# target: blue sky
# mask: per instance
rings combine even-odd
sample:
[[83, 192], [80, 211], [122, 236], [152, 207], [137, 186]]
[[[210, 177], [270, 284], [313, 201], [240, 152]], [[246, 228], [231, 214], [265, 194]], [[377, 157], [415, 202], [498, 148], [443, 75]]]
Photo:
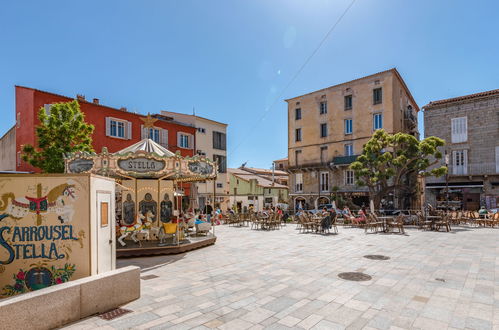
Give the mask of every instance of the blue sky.
[[[420, 107], [433, 100], [499, 88], [499, 45], [497, 41], [499, 1], [425, 0], [357, 0], [321, 49], [312, 59], [291, 86], [278, 98], [280, 93], [351, 1], [349, 0], [259, 0], [109, 1], [19, 1], [0, 2], [0, 112], [3, 118], [0, 122], [0, 136], [14, 124], [14, 85], [24, 85], [69, 96], [84, 94], [88, 99], [99, 98], [103, 104], [115, 107], [125, 106], [132, 111], [154, 113], [163, 109], [191, 113], [194, 106], [197, 114], [230, 124], [228, 140], [229, 166], [235, 167], [246, 161], [251, 166], [269, 168], [273, 160], [287, 156], [287, 124], [285, 99], [397, 66]], [[267, 112], [268, 107], [277, 99], [275, 105]]]

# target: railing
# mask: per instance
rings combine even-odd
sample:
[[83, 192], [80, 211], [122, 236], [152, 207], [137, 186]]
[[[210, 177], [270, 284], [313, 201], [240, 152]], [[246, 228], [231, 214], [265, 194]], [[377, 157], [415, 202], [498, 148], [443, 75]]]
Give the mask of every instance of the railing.
[[450, 165], [449, 168], [449, 176], [462, 176], [477, 175], [494, 174], [498, 173], [499, 174], [496, 170], [496, 164], [491, 162], [487, 163], [483, 163], [469, 164], [466, 168], [464, 167], [455, 168], [454, 166]]

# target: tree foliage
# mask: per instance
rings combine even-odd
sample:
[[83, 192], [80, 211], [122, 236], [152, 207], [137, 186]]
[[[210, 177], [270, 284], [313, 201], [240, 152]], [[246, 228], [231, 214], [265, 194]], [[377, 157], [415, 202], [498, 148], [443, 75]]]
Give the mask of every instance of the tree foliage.
[[370, 197], [374, 202], [376, 208], [379, 208], [381, 200], [384, 196], [395, 189], [404, 190], [410, 190], [415, 187], [408, 187], [402, 181], [410, 174], [425, 176], [439, 176], [443, 175], [448, 171], [446, 166], [431, 168], [433, 165], [437, 164], [442, 157], [442, 153], [436, 148], [444, 145], [445, 141], [439, 138], [431, 136], [420, 141], [415, 137], [409, 134], [403, 133], [389, 134], [382, 130], [377, 130], [368, 142], [364, 145], [362, 154], [349, 166], [355, 173], [357, 184], [361, 186], [368, 186]]
[[40, 124], [36, 126], [36, 132], [38, 148], [28, 144], [22, 146], [22, 159], [35, 167], [39, 168], [46, 173], [60, 173], [64, 172], [64, 155], [71, 152], [80, 151], [93, 152], [91, 135], [93, 134], [94, 126], [85, 122], [84, 117], [84, 113], [82, 113], [78, 102], [76, 100], [66, 103], [56, 103], [51, 105], [49, 115], [44, 108], [39, 109], [38, 117]]

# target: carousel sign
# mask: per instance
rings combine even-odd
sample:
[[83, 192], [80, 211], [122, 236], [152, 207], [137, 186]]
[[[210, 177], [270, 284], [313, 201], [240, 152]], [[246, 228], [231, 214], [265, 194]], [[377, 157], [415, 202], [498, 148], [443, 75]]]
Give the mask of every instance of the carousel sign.
[[216, 163], [208, 159], [197, 156], [191, 157], [183, 157], [168, 150], [153, 141], [148, 139], [145, 139], [127, 148], [114, 153], [109, 153], [105, 147], [101, 154], [78, 152], [66, 155], [65, 159], [66, 173], [93, 173], [106, 176], [117, 177], [154, 178], [167, 177], [171, 179], [186, 181], [201, 181], [217, 177], [217, 172]]
[[137, 172], [141, 173], [154, 172], [159, 172], [165, 168], [165, 162], [153, 159], [142, 157], [137, 157], [139, 158], [121, 159], [118, 162], [118, 167], [123, 170], [129, 172]]

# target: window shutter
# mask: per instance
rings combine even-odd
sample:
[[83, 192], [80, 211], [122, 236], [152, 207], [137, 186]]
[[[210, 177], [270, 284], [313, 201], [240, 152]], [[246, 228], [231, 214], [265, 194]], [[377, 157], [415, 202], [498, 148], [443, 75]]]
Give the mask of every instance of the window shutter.
[[225, 150], [226, 150], [227, 146], [226, 148], [226, 135], [224, 132], [222, 135], [222, 149]]
[[216, 141], [216, 131], [214, 131], [213, 130], [212, 135], [213, 148], [217, 148], [218, 147]]
[[451, 119], [451, 142], [454, 143], [466, 142], [467, 140], [467, 117], [458, 117], [460, 118], [455, 118]]
[[457, 174], [457, 161], [458, 163], [457, 158], [457, 151], [452, 151], [452, 174]]
[[160, 144], [165, 147], [167, 147], [168, 143], [168, 130], [164, 129], [160, 129]]
[[463, 169], [463, 174], [467, 174], [468, 172], [468, 150], [464, 150], [462, 151], [463, 155], [463, 165], [462, 163]]
[[147, 128], [144, 127], [144, 125], [141, 125], [141, 140], [144, 139], [148, 137]]
[[126, 137], [128, 140], [132, 139], [132, 123], [128, 121], [127, 122], [127, 130]]
[[105, 128], [106, 136], [110, 136], [110, 117], [106, 117], [105, 119], [106, 123], [105, 125], [107, 126]]
[[181, 132], [177, 132], [177, 146], [180, 147], [181, 145]]
[[467, 117], [464, 117], [460, 120], [462, 120], [462, 129], [463, 127], [462, 134], [462, 142], [466, 142], [467, 140]]
[[190, 149], [194, 149], [194, 136], [191, 134], [192, 135], [188, 135], [188, 148]]

